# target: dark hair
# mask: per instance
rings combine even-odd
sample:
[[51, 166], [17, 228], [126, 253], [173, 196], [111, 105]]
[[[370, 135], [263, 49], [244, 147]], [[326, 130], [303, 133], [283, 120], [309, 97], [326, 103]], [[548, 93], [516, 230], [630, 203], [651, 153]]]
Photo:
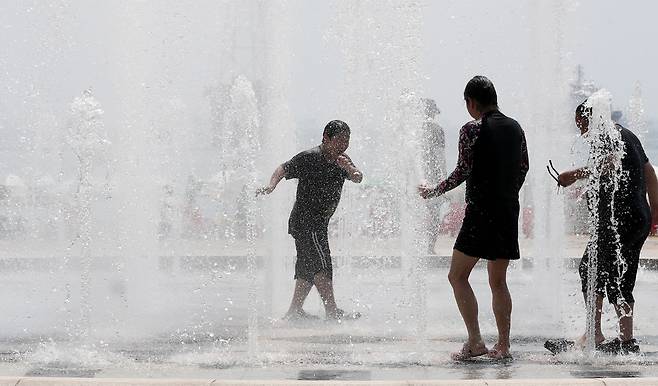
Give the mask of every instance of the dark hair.
[[575, 111], [577, 115], [577, 116], [584, 117], [591, 115], [591, 107], [586, 106], [587, 102], [587, 99], [577, 106]]
[[472, 78], [467, 84], [464, 91], [464, 97], [465, 99], [469, 98], [475, 101], [478, 106], [482, 108], [492, 106], [497, 106], [497, 94], [493, 83], [485, 76], [478, 75]]
[[348, 125], [344, 122], [340, 120], [332, 120], [325, 126], [324, 130], [323, 135], [327, 135], [330, 139], [339, 134], [344, 133], [350, 134], [350, 129]]

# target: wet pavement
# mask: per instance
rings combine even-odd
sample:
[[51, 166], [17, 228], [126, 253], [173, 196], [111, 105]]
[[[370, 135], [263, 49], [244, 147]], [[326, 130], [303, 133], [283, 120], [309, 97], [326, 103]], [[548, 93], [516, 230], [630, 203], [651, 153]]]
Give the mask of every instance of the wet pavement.
[[[576, 336], [585, 327], [583, 305], [577, 271], [566, 266], [545, 261], [531, 266], [516, 264], [509, 271], [509, 285], [514, 303], [512, 330], [514, 361], [494, 361], [484, 358], [461, 362], [451, 362], [449, 353], [459, 349], [466, 334], [446, 278], [447, 270], [438, 265], [415, 277], [409, 262], [385, 265], [357, 264], [338, 264], [333, 274], [339, 306], [362, 313], [362, 319], [336, 324], [320, 320], [296, 324], [279, 320], [286, 309], [293, 281], [288, 277], [281, 281], [283, 297], [274, 300], [268, 281], [271, 275], [260, 265], [252, 288], [242, 269], [234, 264], [170, 269], [155, 265], [150, 274], [126, 274], [101, 267], [91, 272], [91, 313], [86, 333], [80, 313], [80, 272], [60, 266], [42, 270], [0, 270], [0, 306], [3, 329], [0, 333], [0, 376], [20, 376], [99, 378], [162, 378], [300, 380], [511, 379], [547, 378], [642, 378], [658, 376], [658, 310], [655, 306], [655, 295], [658, 291], [658, 271], [640, 269], [636, 289], [636, 332], [643, 354], [620, 357], [569, 352], [554, 357], [542, 347], [545, 339]], [[470, 279], [480, 302], [480, 325], [488, 344], [493, 342], [495, 330], [485, 265], [480, 263]], [[615, 337], [615, 314], [609, 304], [604, 305], [604, 334]], [[308, 312], [322, 316], [322, 307], [314, 290], [305, 307]], [[249, 314], [254, 311], [258, 321], [249, 340]], [[249, 310], [249, 293], [255, 294], [255, 309]]]
[[[45, 342], [37, 343], [3, 342], [0, 363], [0, 375], [10, 376], [109, 378], [201, 378], [247, 380], [391, 380], [414, 379], [498, 379], [559, 378], [641, 378], [658, 376], [658, 336], [639, 336], [643, 351], [641, 355], [613, 356], [599, 353], [590, 355], [574, 351], [554, 356], [542, 348], [544, 337], [517, 337], [513, 344], [514, 360], [498, 361], [483, 357], [461, 362], [449, 360], [449, 352], [460, 347], [459, 339], [427, 339], [422, 341], [409, 338], [377, 336], [350, 336], [344, 332], [347, 326], [319, 326], [320, 333], [311, 326], [279, 326], [273, 326], [279, 338], [258, 338], [258, 352], [249, 352], [245, 339], [237, 336], [227, 343], [226, 337], [182, 344], [176, 341], [164, 340], [125, 344], [114, 344], [101, 348], [70, 342]], [[274, 334], [271, 330], [262, 332], [267, 335]]]

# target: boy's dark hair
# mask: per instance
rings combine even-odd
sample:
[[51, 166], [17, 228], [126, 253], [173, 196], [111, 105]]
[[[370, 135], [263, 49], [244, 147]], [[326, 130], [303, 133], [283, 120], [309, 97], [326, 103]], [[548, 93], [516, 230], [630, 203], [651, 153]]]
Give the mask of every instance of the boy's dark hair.
[[330, 139], [339, 134], [344, 133], [350, 134], [350, 129], [348, 125], [344, 122], [340, 120], [332, 120], [325, 126], [324, 130], [323, 135], [327, 135]]
[[591, 113], [591, 107], [586, 106], [587, 102], [587, 99], [577, 106], [575, 111], [578, 116], [583, 117], [587, 117], [592, 114]]
[[492, 106], [498, 106], [497, 101], [497, 94], [494, 85], [487, 77], [478, 75], [472, 78], [467, 84], [464, 91], [464, 97], [465, 99], [469, 98], [475, 101], [478, 106], [482, 108]]

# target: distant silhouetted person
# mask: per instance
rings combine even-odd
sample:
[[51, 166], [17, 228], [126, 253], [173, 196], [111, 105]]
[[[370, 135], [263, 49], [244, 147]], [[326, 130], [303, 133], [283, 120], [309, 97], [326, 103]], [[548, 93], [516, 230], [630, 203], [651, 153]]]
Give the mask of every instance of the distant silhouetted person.
[[[445, 138], [444, 129], [438, 124], [437, 119], [440, 111], [433, 99], [423, 99], [424, 107], [424, 119], [422, 129], [422, 150], [423, 172], [428, 182], [437, 183], [446, 177], [445, 144]], [[440, 222], [440, 211], [442, 200], [431, 200], [427, 202], [426, 230], [428, 245], [428, 254], [434, 254], [434, 248], [438, 238]]]
[[[448, 278], [451, 284], [458, 307], [467, 329], [468, 339], [460, 351], [452, 354], [453, 359], [460, 360], [487, 354], [496, 359], [510, 358], [510, 331], [512, 303], [506, 280], [506, 275], [509, 261], [520, 258], [518, 241], [519, 191], [524, 182], [528, 167], [527, 147], [523, 130], [515, 120], [504, 115], [498, 109], [497, 96], [493, 83], [485, 76], [476, 76], [467, 83], [464, 93], [467, 111], [475, 119], [467, 123], [461, 128], [459, 138], [459, 155], [456, 168], [444, 181], [433, 187], [422, 185], [418, 189], [423, 198], [437, 197], [466, 181], [466, 207], [464, 220], [455, 244]], [[489, 283], [492, 293], [492, 303], [498, 331], [498, 340], [491, 352], [486, 348], [479, 329], [477, 300], [469, 282], [470, 273], [480, 258], [488, 260]]]
[[346, 179], [358, 183], [362, 182], [363, 175], [355, 166], [348, 155], [344, 153], [349, 146], [350, 129], [344, 121], [333, 120], [325, 126], [321, 145], [300, 153], [278, 167], [271, 177], [269, 185], [260, 189], [256, 194], [270, 194], [283, 178], [289, 179], [294, 178], [298, 179], [296, 198], [289, 220], [289, 232], [295, 240], [297, 255], [294, 278], [296, 282], [291, 304], [284, 318], [289, 320], [315, 318], [303, 310], [303, 304], [314, 284], [323, 300], [327, 319], [339, 320], [360, 317], [359, 313], [347, 313], [336, 306], [332, 280], [333, 275], [331, 255], [328, 240], [328, 224], [340, 201], [343, 184]]

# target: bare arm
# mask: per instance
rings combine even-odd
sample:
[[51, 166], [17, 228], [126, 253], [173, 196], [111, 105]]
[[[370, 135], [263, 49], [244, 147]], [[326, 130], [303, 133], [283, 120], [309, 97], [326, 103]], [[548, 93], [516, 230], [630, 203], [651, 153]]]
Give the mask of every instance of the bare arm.
[[363, 176], [362, 172], [353, 164], [350, 158], [346, 154], [342, 154], [337, 158], [336, 162], [338, 166], [345, 170], [348, 174], [348, 179], [353, 182], [358, 183], [362, 182]]
[[575, 182], [580, 179], [587, 178], [590, 174], [589, 170], [585, 166], [577, 169], [566, 171], [562, 173], [558, 176], [558, 181], [561, 186], [565, 187], [569, 186]]
[[658, 223], [658, 179], [656, 176], [655, 170], [651, 163], [647, 162], [644, 166], [645, 178], [646, 187], [649, 200], [650, 209], [651, 209], [652, 224]]
[[425, 199], [439, 196], [457, 187], [467, 179], [471, 172], [473, 160], [472, 147], [479, 133], [479, 127], [470, 123], [463, 126], [460, 132], [458, 148], [459, 153], [456, 167], [446, 179], [434, 187], [429, 186], [424, 183], [417, 187], [419, 194]]
[[275, 189], [278, 184], [283, 178], [285, 175], [285, 171], [283, 165], [279, 165], [275, 170], [272, 175], [270, 179], [269, 185], [258, 189], [257, 188], [256, 195], [269, 194]]

